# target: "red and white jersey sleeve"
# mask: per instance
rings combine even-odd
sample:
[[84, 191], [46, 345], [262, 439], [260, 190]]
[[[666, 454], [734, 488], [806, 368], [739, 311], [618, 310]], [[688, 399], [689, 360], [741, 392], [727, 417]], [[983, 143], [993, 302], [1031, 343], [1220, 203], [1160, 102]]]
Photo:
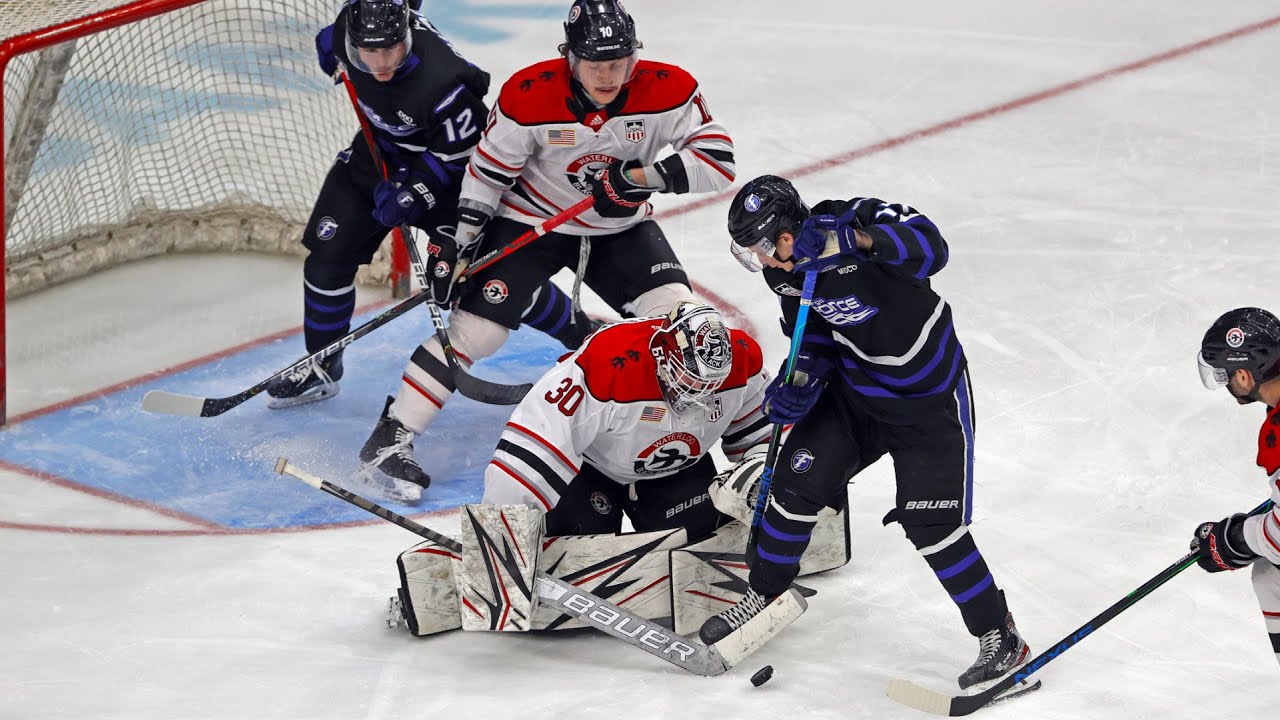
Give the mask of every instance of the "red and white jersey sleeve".
[[484, 503], [533, 503], [546, 510], [551, 510], [585, 463], [621, 485], [660, 480], [701, 459], [732, 427], [738, 430], [732, 448], [738, 453], [768, 435], [768, 425], [758, 430], [751, 418], [757, 414], [766, 380], [761, 352], [754, 340], [741, 331], [732, 330], [733, 364], [730, 376], [706, 408], [694, 408], [680, 414], [673, 411], [661, 393], [649, 341], [663, 319], [647, 318], [616, 323], [597, 332], [577, 351], [565, 359], [543, 377], [516, 408], [501, 437], [493, 460], [486, 469]]
[[[762, 365], [759, 372], [749, 378], [743, 392], [744, 401], [743, 408], [736, 417], [731, 420], [722, 438], [722, 449], [728, 460], [735, 463], [740, 461], [750, 451], [754, 448], [765, 446], [769, 441], [773, 426], [762, 413], [765, 392], [770, 380], [770, 374]], [[745, 345], [742, 338], [735, 338], [735, 352], [739, 349], [738, 345]]]
[[1245, 521], [1244, 532], [1246, 542], [1253, 551], [1275, 564], [1280, 565], [1280, 408], [1272, 408], [1260, 431], [1257, 464], [1268, 473], [1268, 480], [1273, 506], [1269, 512], [1259, 516], [1250, 517]]
[[[582, 115], [573, 109], [568, 62], [561, 58], [532, 65], [514, 74], [502, 88], [465, 174], [461, 192], [462, 203], [495, 208], [495, 214], [533, 225], [551, 217], [591, 195], [585, 179], [616, 160], [635, 160], [646, 166], [653, 164], [667, 147], [674, 149], [680, 160], [663, 160], [674, 178], [672, 192], [707, 192], [725, 189], [734, 181], [733, 143], [726, 130], [709, 116], [695, 79], [680, 67], [644, 60], [638, 62], [635, 76], [627, 84], [623, 101]], [[603, 218], [590, 209], [562, 227], [561, 232], [590, 236], [616, 233], [648, 218], [653, 212], [647, 202], [643, 210], [628, 218]]]

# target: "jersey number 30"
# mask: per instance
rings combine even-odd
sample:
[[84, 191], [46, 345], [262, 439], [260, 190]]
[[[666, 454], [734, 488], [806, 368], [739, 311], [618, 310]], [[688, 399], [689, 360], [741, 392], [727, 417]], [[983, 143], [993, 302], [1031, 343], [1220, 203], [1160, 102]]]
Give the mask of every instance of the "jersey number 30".
[[548, 402], [557, 406], [561, 413], [567, 416], [572, 416], [580, 405], [584, 397], [584, 392], [581, 387], [573, 383], [571, 379], [566, 378], [561, 381], [559, 386], [546, 393], [544, 399]]

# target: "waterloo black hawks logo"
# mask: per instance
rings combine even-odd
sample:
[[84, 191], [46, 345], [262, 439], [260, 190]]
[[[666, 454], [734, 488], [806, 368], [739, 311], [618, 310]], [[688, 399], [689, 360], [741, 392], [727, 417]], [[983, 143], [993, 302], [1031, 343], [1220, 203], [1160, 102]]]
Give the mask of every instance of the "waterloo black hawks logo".
[[702, 454], [701, 444], [695, 435], [685, 432], [673, 432], [652, 443], [639, 454], [633, 464], [633, 472], [643, 475], [668, 475], [683, 467], [696, 461]]
[[698, 328], [693, 339], [693, 351], [700, 363], [709, 368], [720, 370], [726, 368], [731, 359], [730, 345], [727, 341], [723, 327], [717, 323], [706, 323]]
[[585, 181], [586, 176], [593, 176], [610, 164], [616, 161], [614, 157], [600, 153], [593, 153], [581, 157], [573, 161], [566, 169], [566, 176], [569, 182], [585, 196], [591, 195], [591, 188]]

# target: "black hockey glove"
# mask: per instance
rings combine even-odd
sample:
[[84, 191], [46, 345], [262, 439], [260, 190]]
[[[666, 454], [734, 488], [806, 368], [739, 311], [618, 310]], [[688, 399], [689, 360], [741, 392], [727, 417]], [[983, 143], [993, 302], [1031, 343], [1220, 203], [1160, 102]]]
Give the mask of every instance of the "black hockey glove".
[[1212, 573], [1239, 569], [1247, 566], [1259, 556], [1252, 552], [1244, 540], [1243, 531], [1243, 523], [1248, 515], [1236, 514], [1217, 522], [1205, 522], [1198, 527], [1190, 545], [1191, 550], [1198, 553], [1197, 562], [1201, 568]]
[[635, 160], [624, 161], [615, 161], [593, 176], [588, 176], [586, 180], [591, 189], [594, 210], [602, 217], [615, 218], [624, 218], [633, 217], [651, 196], [652, 192], [633, 183], [626, 175], [627, 170], [640, 168], [641, 164]]
[[427, 212], [435, 207], [437, 203], [436, 196], [430, 188], [426, 176], [412, 172], [406, 168], [401, 168], [391, 179], [382, 181], [375, 187], [373, 217], [386, 227], [392, 228], [405, 224], [416, 226], [421, 223]]
[[430, 284], [429, 289], [433, 302], [444, 308], [449, 307], [456, 284], [459, 260], [464, 257], [468, 262], [474, 254], [474, 249], [478, 247], [478, 242], [466, 248], [460, 248], [453, 238], [436, 234], [428, 240], [427, 250], [429, 254], [424, 260], [427, 266], [427, 273]]

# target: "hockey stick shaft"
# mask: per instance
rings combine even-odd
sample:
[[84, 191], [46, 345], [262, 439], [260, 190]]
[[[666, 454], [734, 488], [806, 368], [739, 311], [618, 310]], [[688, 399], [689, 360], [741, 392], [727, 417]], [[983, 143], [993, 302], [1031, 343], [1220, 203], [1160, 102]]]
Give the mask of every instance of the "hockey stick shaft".
[[[1085, 638], [1196, 563], [1199, 554], [1193, 550], [1062, 639], [1026, 664], [1022, 669], [982, 692], [973, 695], [947, 696], [901, 680], [892, 681], [888, 694], [892, 699], [922, 710], [948, 716], [965, 716], [996, 700], [998, 696], [1025, 680]], [[1269, 499], [1247, 514], [1256, 515], [1265, 512], [1272, 506]]]
[[[758, 534], [770, 494], [773, 473], [780, 447], [783, 424], [775, 424], [772, 429], [752, 519], [747, 549], [748, 558], [752, 557], [758, 538]], [[788, 358], [783, 382], [789, 384], [794, 378], [795, 366], [802, 342], [818, 274], [815, 270], [805, 273], [796, 321], [792, 334]]]
[[[430, 302], [428, 308], [436, 337], [440, 344], [455, 386], [461, 394], [479, 402], [496, 405], [515, 405], [533, 388], [531, 383], [516, 385], [495, 383], [477, 378], [469, 373], [458, 358], [445, 327], [441, 311], [435, 302]], [[360, 106], [354, 86], [344, 71], [338, 71], [361, 127], [362, 133], [372, 157], [384, 180], [389, 179], [388, 168], [382, 157], [368, 120]], [[411, 269], [423, 293], [429, 293], [430, 281], [421, 254], [408, 226], [401, 224], [391, 230], [405, 248], [409, 256]]]
[[[727, 657], [715, 646], [708, 646], [668, 631], [641, 617], [568, 582], [541, 571], [535, 574], [535, 591], [541, 600], [549, 603], [562, 612], [580, 619], [597, 630], [610, 635], [692, 673], [707, 676], [722, 674], [763, 644], [774, 632], [755, 643], [727, 646]], [[288, 462], [286, 458], [280, 456], [275, 466], [276, 473], [290, 476], [379, 517], [455, 553], [461, 554], [463, 550], [461, 543], [319, 477]], [[792, 590], [789, 609], [793, 615], [787, 623], [804, 611], [805, 604], [798, 592]]]

